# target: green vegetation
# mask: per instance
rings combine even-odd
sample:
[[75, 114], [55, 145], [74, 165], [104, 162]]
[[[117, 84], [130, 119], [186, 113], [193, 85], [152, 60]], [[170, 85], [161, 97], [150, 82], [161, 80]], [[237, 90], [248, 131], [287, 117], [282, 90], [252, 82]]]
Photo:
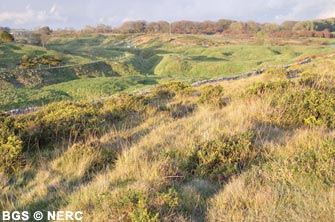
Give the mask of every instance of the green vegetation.
[[201, 104], [206, 104], [210, 106], [218, 107], [220, 108], [226, 105], [227, 105], [229, 99], [228, 99], [224, 97], [224, 90], [222, 86], [214, 86], [208, 85], [210, 86], [206, 86], [201, 95], [198, 102]]
[[22, 69], [35, 68], [38, 64], [40, 68], [42, 64], [43, 65], [48, 65], [54, 67], [59, 66], [62, 60], [60, 56], [58, 55], [51, 57], [45, 56], [47, 55], [38, 56], [30, 59], [28, 55], [23, 55], [22, 57], [22, 61], [20, 65], [21, 70]]
[[24, 88], [18, 88], [14, 89], [9, 89], [1, 90], [0, 99], [0, 110], [9, 110], [14, 109], [20, 107], [25, 107], [42, 106], [48, 103], [53, 102], [64, 100], [68, 100], [72, 98], [67, 94], [61, 91], [53, 90], [28, 89]]
[[[5, 55], [0, 58], [0, 90], [5, 102], [10, 100], [11, 95], [12, 89], [20, 94], [24, 90], [19, 88], [34, 88], [25, 90], [29, 94], [36, 94], [35, 88], [42, 91], [52, 89], [63, 95], [68, 95], [67, 99], [93, 99], [101, 97], [107, 97], [118, 92], [136, 90], [156, 83], [173, 80], [178, 80], [190, 83], [204, 79], [229, 76], [255, 69], [260, 69], [266, 67], [293, 63], [309, 56], [329, 53], [333, 50], [329, 45], [333, 40], [303, 39], [298, 39], [294, 41], [284, 40], [272, 40], [261, 45], [250, 39], [232, 39], [219, 36], [193, 35], [174, 35], [170, 37], [164, 34], [160, 35], [96, 35], [95, 34], [76, 37], [58, 37], [48, 36], [46, 48], [36, 46], [5, 43], [0, 45], [0, 54]], [[28, 98], [26, 103], [14, 103], [10, 104], [5, 103], [0, 109], [15, 108], [24, 108], [27, 103], [38, 104]], [[41, 102], [45, 104], [57, 100], [51, 94]]]
[[[48, 67], [11, 70], [8, 64], [1, 72], [0, 110], [37, 105], [42, 107], [32, 112], [18, 115], [0, 114], [0, 209], [37, 211], [58, 210], [84, 211], [83, 221], [97, 222], [106, 221], [168, 222], [203, 221], [333, 221], [335, 216], [335, 135], [334, 131], [335, 103], [335, 57], [331, 53], [331, 49], [314, 40], [305, 45], [286, 43], [282, 46], [276, 45], [254, 45], [255, 41], [224, 44], [219, 36], [174, 36], [136, 35], [132, 36], [116, 35], [102, 35], [81, 37], [52, 37], [48, 39], [46, 49], [11, 43], [0, 44], [0, 49], [10, 49], [8, 60], [21, 62], [24, 54], [30, 55], [24, 62], [42, 64], [44, 59], [46, 65], [58, 55], [62, 58], [60, 67]], [[313, 57], [311, 63], [267, 69], [263, 74], [242, 79], [221, 82], [193, 88], [190, 83], [204, 78], [234, 75], [237, 70], [244, 72], [251, 68], [258, 69], [267, 66], [303, 61], [307, 57]], [[205, 39], [214, 45], [205, 46], [201, 43]], [[35, 54], [28, 54], [38, 48], [42, 52]]]
[[252, 132], [246, 132], [241, 135], [233, 136], [223, 136], [212, 141], [208, 141], [203, 144], [201, 144], [195, 148], [192, 154], [189, 158], [187, 167], [190, 172], [199, 177], [203, 177], [218, 180], [223, 182], [231, 177], [232, 175], [240, 173], [248, 167], [254, 164], [257, 164], [261, 157], [261, 149], [257, 150], [255, 147], [253, 140], [254, 136]]
[[[316, 125], [317, 126], [323, 125], [329, 128], [333, 129], [335, 126], [335, 121], [334, 117], [335, 111], [335, 101], [333, 95], [328, 93], [330, 91], [324, 92], [313, 89], [307, 89], [296, 92], [294, 91], [290, 91], [286, 93], [281, 97], [273, 98], [272, 104], [274, 108], [276, 113], [271, 115], [275, 116], [273, 121], [282, 126], [286, 126], [291, 127], [303, 125], [312, 126]], [[288, 107], [287, 104], [291, 104]]]
[[23, 157], [22, 152], [22, 141], [19, 137], [15, 135], [15, 131], [19, 130], [19, 126], [15, 125], [15, 119], [1, 115], [0, 118], [1, 135], [0, 142], [0, 149], [1, 159], [0, 170], [5, 173], [10, 174], [19, 170], [22, 166], [22, 161]]
[[0, 33], [0, 42], [13, 42], [14, 40], [14, 38], [11, 34], [4, 30], [1, 30]]

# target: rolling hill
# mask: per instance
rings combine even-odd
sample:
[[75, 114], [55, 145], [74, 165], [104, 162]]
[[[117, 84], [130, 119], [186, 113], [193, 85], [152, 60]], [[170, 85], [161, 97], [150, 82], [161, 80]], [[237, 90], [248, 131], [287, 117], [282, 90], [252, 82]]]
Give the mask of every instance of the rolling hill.
[[[155, 72], [143, 75], [141, 70], [137, 70], [134, 58], [149, 61], [153, 55], [144, 51], [158, 42], [149, 38], [148, 42], [137, 45], [135, 50], [145, 50], [125, 59], [124, 64], [130, 64], [141, 74], [133, 76], [122, 74], [118, 77], [84, 78], [41, 87], [42, 90], [59, 90], [78, 99], [88, 98], [96, 92], [102, 91], [97, 97], [109, 94], [103, 90], [123, 91], [130, 87], [152, 85], [150, 92], [140, 94], [128, 93], [119, 93], [100, 101], [70, 100], [51, 103], [30, 114], [15, 116], [1, 114], [0, 163], [1, 177], [0, 208], [11, 210], [83, 210], [83, 221], [169, 221], [173, 222], [198, 221], [333, 221], [335, 216], [335, 143], [334, 138], [335, 118], [335, 57], [331, 54], [327, 57], [314, 57], [311, 63], [291, 66], [287, 69], [272, 68], [257, 76], [195, 87], [191, 87], [188, 82], [176, 82], [160, 83], [164, 78], [156, 80], [163, 75]], [[269, 65], [285, 64], [314, 53], [325, 53], [331, 51], [321, 46], [300, 47], [248, 46], [231, 46], [214, 49], [204, 48], [200, 51], [201, 46], [175, 48], [165, 42], [159, 49], [163, 58], [154, 70], [170, 66], [166, 59], [176, 62], [181, 55], [182, 61], [192, 63], [191, 67], [206, 64], [220, 67], [225, 57], [238, 67], [241, 55], [249, 59], [245, 66], [239, 68], [241, 72], [255, 62], [259, 56]], [[73, 91], [72, 83], [86, 87], [88, 92]], [[222, 72], [220, 76], [229, 76], [230, 72]], [[192, 67], [187, 75], [193, 76]], [[262, 67], [263, 63], [252, 68]], [[90, 80], [94, 86], [87, 85]], [[41, 90], [21, 88], [25, 90]], [[184, 79], [176, 74], [177, 78]]]
[[[145, 35], [137, 34], [132, 35], [112, 34], [104, 35], [91, 35], [75, 37], [51, 37], [48, 41], [46, 48], [35, 46], [12, 43], [4, 43], [0, 45], [0, 54], [7, 55], [0, 57], [0, 89], [1, 95], [0, 110], [38, 106], [60, 100], [97, 99], [101, 97], [107, 97], [115, 93], [149, 87], [154, 84], [175, 80], [191, 83], [206, 79], [229, 76], [266, 67], [290, 64], [309, 56], [326, 54], [332, 52], [333, 39], [304, 38], [294, 39], [266, 39], [260, 44], [257, 39], [232, 39], [220, 36], [194, 35], [181, 35], [149, 34]], [[49, 66], [56, 58], [60, 60], [57, 65]], [[89, 87], [87, 94], [79, 91], [84, 87]]]

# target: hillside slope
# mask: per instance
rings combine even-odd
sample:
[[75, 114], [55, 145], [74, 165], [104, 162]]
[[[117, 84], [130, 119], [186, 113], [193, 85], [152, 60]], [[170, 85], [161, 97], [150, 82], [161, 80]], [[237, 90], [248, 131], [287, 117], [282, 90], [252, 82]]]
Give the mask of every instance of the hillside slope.
[[273, 69], [266, 71], [263, 75], [194, 88], [184, 83], [175, 82], [159, 85], [147, 94], [119, 94], [101, 102], [64, 102], [52, 103], [33, 113], [16, 117], [1, 115], [0, 162], [1, 176], [0, 209], [15, 210], [83, 210], [85, 221], [181, 221], [334, 221], [335, 215], [335, 57], [327, 58], [319, 58], [309, 64], [292, 66], [288, 69]]
[[[5, 110], [35, 106], [41, 106], [51, 102], [63, 100], [96, 99], [107, 97], [116, 93], [149, 87], [154, 84], [175, 80], [191, 83], [206, 79], [231, 76], [253, 70], [271, 66], [290, 64], [310, 56], [327, 54], [334, 51], [331, 46], [333, 39], [303, 38], [293, 39], [269, 38], [260, 43], [255, 38], [237, 39], [231, 39], [218, 35], [173, 35], [136, 34], [132, 35], [96, 35], [64, 37], [51, 36], [45, 49], [41, 47], [14, 43], [5, 43], [0, 45], [0, 62], [0, 110]], [[88, 93], [80, 92], [83, 87], [88, 87]], [[131, 79], [136, 79], [132, 83]]]

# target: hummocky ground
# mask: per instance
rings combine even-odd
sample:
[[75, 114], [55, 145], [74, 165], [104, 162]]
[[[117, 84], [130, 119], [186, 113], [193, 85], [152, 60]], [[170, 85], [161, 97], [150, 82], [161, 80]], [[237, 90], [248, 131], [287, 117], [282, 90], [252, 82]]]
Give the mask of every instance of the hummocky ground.
[[[191, 40], [196, 41], [199, 37], [181, 36], [175, 40], [165, 42], [165, 37], [141, 36], [132, 41], [133, 48], [118, 60], [105, 62], [113, 68], [112, 75], [84, 77], [75, 74], [75, 79], [37, 86], [21, 86], [15, 95], [19, 97], [21, 90], [34, 96], [48, 92], [48, 88], [61, 91], [72, 98], [57, 102], [52, 102], [29, 114], [13, 116], [2, 113], [0, 117], [0, 209], [11, 211], [16, 210], [40, 211], [57, 210], [83, 210], [85, 221], [152, 221], [335, 221], [335, 143], [334, 139], [335, 117], [335, 58], [331, 49], [313, 42], [307, 46], [288, 45], [284, 46], [260, 45], [221, 45], [205, 46], [196, 44], [189, 46]], [[100, 100], [94, 100], [80, 92], [82, 85], [88, 91], [102, 88], [98, 83], [124, 84], [126, 79], [131, 84], [151, 78], [156, 81], [147, 84], [142, 82], [129, 91], [150, 85], [150, 90], [133, 93], [122, 92]], [[179, 80], [193, 75], [194, 80], [225, 76], [273, 65], [281, 65], [276, 68], [269, 68], [262, 75], [194, 87], [190, 86], [191, 81], [166, 81], [175, 78]], [[77, 41], [68, 39], [57, 42], [55, 38], [46, 49], [59, 52]], [[76, 56], [90, 60], [88, 51], [79, 48], [70, 52], [68, 63]], [[155, 60], [156, 56], [162, 58], [144, 72], [137, 68], [137, 62], [145, 64], [149, 61]], [[310, 63], [291, 66], [285, 70], [282, 66], [305, 58], [307, 56], [314, 58]], [[108, 42], [105, 37], [90, 40], [100, 45]], [[139, 73], [134, 75], [122, 73], [127, 66]], [[18, 86], [9, 82], [7, 90], [14, 92]], [[172, 70], [179, 66], [185, 77]], [[2, 107], [15, 105], [15, 98]], [[109, 95], [110, 91], [105, 94], [95, 94], [96, 98]], [[114, 61], [122, 72], [113, 67]], [[55, 75], [47, 67], [48, 75]], [[106, 53], [107, 47], [99, 55]], [[232, 71], [227, 71], [229, 63]]]
[[185, 35], [149, 34], [145, 35], [137, 34], [132, 35], [112, 34], [101, 35], [63, 36], [51, 36], [47, 43], [46, 48], [15, 43], [4, 43], [0, 45], [0, 69], [0, 110], [6, 110], [39, 106], [55, 101], [67, 100], [94, 99], [105, 97], [124, 91], [131, 92], [136, 90], [150, 87], [159, 83], [175, 80], [191, 83], [205, 79], [236, 75], [244, 72], [271, 66], [292, 64], [309, 56], [327, 53], [334, 51], [331, 46], [333, 39], [310, 38], [288, 39], [266, 39], [261, 42], [257, 39], [233, 39], [225, 38], [219, 35]]

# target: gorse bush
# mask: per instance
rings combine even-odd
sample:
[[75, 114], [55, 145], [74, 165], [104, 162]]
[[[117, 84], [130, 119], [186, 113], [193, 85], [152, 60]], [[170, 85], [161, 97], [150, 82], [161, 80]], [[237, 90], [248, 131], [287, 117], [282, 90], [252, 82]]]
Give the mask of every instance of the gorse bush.
[[333, 76], [329, 75], [319, 75], [312, 73], [303, 73], [300, 79], [299, 80], [299, 85], [305, 87], [332, 92], [334, 93], [335, 91], [335, 80]]
[[295, 90], [291, 90], [285, 93], [280, 96], [273, 98], [272, 103], [273, 111], [270, 115], [271, 121], [279, 125], [284, 127], [315, 126], [320, 126], [322, 125], [327, 127], [333, 129], [335, 128], [335, 99], [334, 95], [323, 91], [312, 89], [304, 89], [297, 91]]
[[109, 199], [109, 206], [113, 211], [117, 218], [124, 218], [123, 222], [124, 221], [149, 222], [168, 221], [174, 221], [166, 219], [173, 217], [176, 212], [177, 208], [179, 204], [179, 199], [177, 191], [173, 188], [162, 189], [162, 191], [158, 190], [152, 192], [148, 192], [131, 188], [124, 188], [117, 191], [113, 193], [105, 193], [103, 197]]
[[65, 102], [52, 103], [35, 113], [31, 118], [31, 124], [27, 130], [28, 135], [41, 144], [45, 144], [58, 141], [72, 139], [73, 141], [86, 138], [87, 136], [99, 134], [103, 131], [104, 121], [101, 114], [99, 105], [86, 102], [73, 102], [67, 101]]
[[32, 68], [38, 65], [49, 65], [53, 67], [55, 67], [61, 64], [62, 60], [61, 56], [59, 55], [52, 56], [46, 55], [36, 56], [31, 58], [29, 55], [23, 55], [21, 61], [20, 68], [23, 69]]
[[223, 87], [219, 85], [215, 86], [207, 85], [202, 91], [198, 101], [199, 104], [206, 104], [211, 106], [215, 108], [222, 108], [222, 107], [227, 105], [229, 101], [229, 99], [224, 97], [224, 92]]
[[192, 91], [192, 88], [188, 85], [186, 83], [180, 82], [169, 82], [171, 83], [166, 83], [158, 86], [154, 88], [151, 96], [155, 98], [166, 99], [171, 98], [179, 94], [179, 95], [183, 95], [188, 94]]
[[14, 41], [14, 37], [8, 32], [4, 30], [0, 30], [0, 43], [3, 42], [12, 42]]
[[104, 104], [103, 108], [105, 111], [106, 118], [110, 120], [121, 120], [125, 118], [127, 116], [132, 114], [144, 112], [146, 109], [150, 101], [148, 99], [141, 95], [134, 95], [123, 93], [121, 94], [120, 94], [116, 97], [111, 98], [104, 102]]
[[257, 164], [261, 159], [264, 153], [262, 148], [257, 147], [254, 143], [254, 133], [250, 131], [239, 135], [231, 136], [223, 135], [216, 139], [200, 144], [195, 147], [186, 164], [186, 168], [190, 173], [200, 177], [209, 178], [213, 180], [225, 180], [231, 177], [232, 175], [241, 173], [244, 170], [254, 164]]
[[22, 143], [21, 139], [13, 135], [12, 135], [5, 138], [1, 138], [0, 141], [0, 171], [9, 174], [13, 173], [19, 170], [23, 165], [24, 157], [22, 153]]
[[286, 69], [282, 68], [269, 68], [271, 69], [267, 69], [264, 73], [264, 75], [266, 75], [272, 78], [283, 79], [287, 79], [289, 77], [289, 73]]
[[279, 80], [281, 81], [267, 82], [259, 82], [254, 84], [247, 89], [248, 94], [257, 95], [261, 95], [265, 93], [279, 93], [283, 92], [289, 88], [290, 86], [294, 86], [294, 83], [290, 81], [286, 80]]
[[289, 159], [288, 167], [296, 172], [297, 172], [306, 176], [310, 176], [312, 175], [323, 181], [326, 184], [331, 185], [335, 183], [335, 143], [333, 139], [327, 139], [322, 142], [319, 146], [313, 145], [315, 146], [310, 146], [304, 147], [304, 149], [297, 153]]
[[17, 121], [12, 117], [4, 115], [0, 115], [0, 171], [9, 174], [13, 173], [17, 171], [22, 167], [24, 163], [23, 148], [23, 143], [19, 135], [20, 127]]
[[169, 104], [165, 106], [161, 106], [160, 109], [162, 111], [167, 111], [171, 117], [176, 118], [181, 118], [186, 116], [194, 111], [196, 107], [196, 105], [191, 103], [184, 103], [181, 102], [177, 103]]

